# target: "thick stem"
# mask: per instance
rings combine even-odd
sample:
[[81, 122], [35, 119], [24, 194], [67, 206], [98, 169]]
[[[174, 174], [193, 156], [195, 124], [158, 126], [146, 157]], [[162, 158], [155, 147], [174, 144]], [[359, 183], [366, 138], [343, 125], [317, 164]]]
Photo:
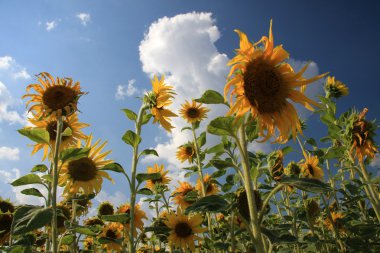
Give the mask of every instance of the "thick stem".
[[57, 238], [58, 240], [57, 221], [57, 196], [58, 176], [58, 172], [59, 150], [62, 137], [62, 133], [63, 123], [62, 118], [61, 116], [57, 118], [56, 142], [55, 143], [53, 165], [53, 174], [52, 195], [52, 207], [53, 211], [52, 224], [52, 251], [53, 253], [57, 253], [58, 251], [58, 243]]
[[243, 124], [239, 128], [238, 137], [235, 138], [241, 157], [241, 161], [243, 169], [244, 183], [245, 188], [247, 196], [250, 216], [250, 223], [255, 240], [256, 252], [261, 253], [265, 252], [262, 235], [260, 226], [258, 220], [258, 212], [254, 195], [254, 189], [250, 173], [250, 168], [248, 158], [247, 146], [245, 136], [245, 130]]
[[[133, 149], [133, 154], [132, 161], [130, 186], [131, 190], [130, 203], [130, 217], [129, 246], [129, 253], [135, 253], [134, 234], [135, 226], [134, 226], [136, 195], [137, 190], [136, 187], [136, 176], [137, 172], [138, 154], [138, 150], [139, 146], [137, 144]], [[142, 105], [139, 112], [136, 122], [135, 128], [137, 137], [138, 136], [140, 136], [143, 116], [145, 111], [148, 107], [146, 105]]]

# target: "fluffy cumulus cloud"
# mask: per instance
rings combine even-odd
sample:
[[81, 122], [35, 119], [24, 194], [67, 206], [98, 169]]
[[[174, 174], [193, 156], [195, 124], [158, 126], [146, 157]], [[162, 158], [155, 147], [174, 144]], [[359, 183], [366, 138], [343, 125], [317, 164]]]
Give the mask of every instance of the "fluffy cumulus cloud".
[[91, 20], [91, 15], [88, 13], [80, 13], [76, 15], [76, 16], [80, 21], [83, 26], [87, 26], [87, 25]]
[[132, 96], [140, 92], [138, 90], [134, 85], [136, 81], [137, 80], [133, 79], [128, 81], [128, 85], [126, 85], [122, 84], [117, 86], [117, 89], [115, 94], [115, 98], [118, 100], [123, 100], [124, 98]]
[[12, 148], [4, 146], [0, 147], [0, 159], [9, 160], [19, 160], [19, 156], [20, 150], [17, 148]]
[[25, 68], [19, 65], [13, 57], [7, 55], [5, 56], [0, 57], [0, 77], [10, 76], [14, 79], [30, 79], [31, 77], [30, 75]]
[[24, 115], [20, 115], [17, 111], [13, 110], [10, 109], [11, 106], [15, 104], [15, 101], [11, 96], [6, 86], [0, 81], [0, 122], [7, 122], [11, 124], [18, 123], [24, 125], [27, 123], [27, 122]]

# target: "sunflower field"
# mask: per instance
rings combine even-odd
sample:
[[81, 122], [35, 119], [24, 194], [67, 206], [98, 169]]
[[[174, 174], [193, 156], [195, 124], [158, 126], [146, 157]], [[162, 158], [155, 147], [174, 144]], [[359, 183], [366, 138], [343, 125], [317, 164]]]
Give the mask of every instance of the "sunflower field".
[[[46, 72], [37, 74], [35, 83], [29, 84], [23, 97], [29, 111], [29, 125], [17, 131], [33, 143], [31, 154], [43, 154], [43, 162], [32, 167], [29, 173], [11, 182], [12, 187], [29, 186], [20, 193], [44, 199], [45, 206], [16, 204], [8, 199], [0, 198], [0, 247], [3, 252], [127, 252], [131, 253], [156, 252], [184, 253], [191, 252], [255, 252], [259, 253], [268, 252], [380, 252], [380, 178], [369, 165], [379, 151], [374, 139], [377, 128], [376, 122], [366, 118], [368, 108], [352, 109], [337, 115], [338, 98], [348, 95], [349, 89], [345, 84], [327, 73], [308, 78], [304, 77], [308, 63], [297, 73], [288, 62], [289, 54], [281, 45], [275, 45], [271, 22], [268, 34], [252, 43], [244, 32], [235, 29], [240, 41], [235, 55], [229, 62], [230, 71], [224, 84], [224, 95], [209, 89], [195, 98], [189, 97], [176, 112], [169, 108], [176, 98], [175, 88], [166, 82], [164, 75], [157, 74], [152, 80], [152, 89], [144, 94], [139, 111], [123, 109], [124, 114], [134, 125], [134, 129], [128, 129], [121, 138], [126, 148], [132, 150], [132, 157], [126, 158], [131, 167], [125, 168], [117, 161], [110, 160], [106, 142], [82, 131], [90, 126], [79, 121], [80, 99], [88, 93], [82, 90], [79, 82], [67, 77], [56, 77]], [[189, 181], [180, 181], [173, 190], [168, 184], [176, 179], [169, 177], [165, 164], [151, 164], [144, 172], [138, 171], [139, 163], [144, 156], [160, 156], [156, 150], [142, 147], [141, 142], [144, 137], [144, 125], [151, 124], [162, 127], [170, 134], [173, 127], [172, 117], [181, 117], [187, 125], [182, 131], [191, 133], [192, 138], [178, 148], [175, 155], [178, 161], [192, 165], [183, 168]], [[111, 181], [117, 177], [125, 179], [123, 187], [130, 197], [129, 202], [119, 206], [107, 201], [99, 205], [96, 216], [89, 217], [88, 212], [92, 204], [91, 200], [101, 192], [104, 178]], [[324, 128], [328, 134], [318, 140], [303, 133], [308, 123], [301, 119], [296, 109], [296, 103], [320, 116], [320, 129]], [[305, 90], [316, 80], [324, 80], [324, 93], [316, 102], [305, 95]], [[227, 109], [227, 114], [210, 120], [205, 132], [198, 131], [211, 110], [208, 106], [216, 104]], [[277, 149], [269, 153], [249, 151], [248, 146], [253, 142], [277, 144]], [[142, 196], [155, 215], [150, 219], [138, 201]], [[220, 141], [215, 145], [207, 145], [207, 137], [212, 135]], [[33, 185], [46, 187], [47, 195], [42, 192]]]

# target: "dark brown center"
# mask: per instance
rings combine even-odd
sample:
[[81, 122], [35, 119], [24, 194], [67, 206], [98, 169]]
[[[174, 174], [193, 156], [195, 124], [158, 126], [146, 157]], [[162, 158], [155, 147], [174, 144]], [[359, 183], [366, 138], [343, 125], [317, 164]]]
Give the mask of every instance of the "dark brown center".
[[87, 157], [84, 157], [74, 161], [70, 161], [68, 165], [68, 172], [73, 180], [76, 181], [89, 181], [95, 178], [95, 177], [97, 173], [97, 169], [95, 164], [91, 159]]
[[188, 108], [186, 112], [187, 116], [190, 118], [198, 118], [200, 113], [199, 109], [194, 107], [190, 107], [192, 108]]
[[102, 215], [110, 215], [114, 214], [114, 210], [113, 206], [107, 203], [103, 203], [105, 204], [101, 204], [101, 206], [99, 208], [99, 214]]
[[0, 210], [3, 214], [4, 213], [8, 212], [13, 213], [15, 210], [14, 206], [10, 203], [6, 201], [0, 201]]
[[2, 237], [9, 232], [10, 232], [11, 227], [13, 218], [13, 216], [9, 214], [0, 214], [0, 237]]
[[207, 182], [207, 186], [206, 193], [209, 193], [213, 191], [214, 187], [210, 181], [208, 184]]
[[106, 232], [106, 237], [113, 239], [117, 239], [117, 235], [115, 231], [110, 229], [109, 228]]
[[352, 141], [356, 143], [357, 146], [363, 146], [366, 141], [368, 137], [368, 131], [366, 122], [362, 120], [363, 121], [359, 121], [354, 125], [353, 132], [353, 139]]
[[190, 146], [186, 146], [185, 151], [187, 156], [192, 156], [193, 154], [193, 148]]
[[[46, 127], [47, 132], [48, 131], [50, 139], [50, 141], [54, 141], [56, 140], [57, 132], [57, 122], [55, 121], [50, 121]], [[66, 121], [63, 121], [63, 126], [62, 131], [64, 131], [68, 126], [71, 129]], [[62, 136], [62, 141], [63, 141], [69, 138], [71, 136]]]
[[43, 103], [47, 106], [54, 111], [56, 110], [63, 109], [71, 103], [75, 102], [77, 95], [75, 91], [71, 88], [64, 86], [52, 86], [48, 88], [47, 88], [42, 97]]
[[175, 225], [175, 232], [178, 237], [185, 238], [191, 235], [192, 235], [192, 230], [188, 223], [184, 222], [180, 222]]
[[314, 175], [314, 169], [312, 165], [308, 164], [307, 167], [309, 172], [313, 177]]
[[153, 179], [151, 180], [153, 184], [162, 183], [163, 181], [162, 177], [161, 177], [157, 179]]
[[262, 114], [265, 113], [269, 113], [280, 112], [286, 104], [286, 98], [287, 94], [285, 94], [286, 90], [283, 84], [283, 81], [281, 75], [276, 68], [272, 65], [268, 63], [262, 58], [258, 58], [251, 61], [247, 64], [245, 73], [243, 74], [244, 84], [244, 92], [251, 105], [257, 107], [259, 112]]

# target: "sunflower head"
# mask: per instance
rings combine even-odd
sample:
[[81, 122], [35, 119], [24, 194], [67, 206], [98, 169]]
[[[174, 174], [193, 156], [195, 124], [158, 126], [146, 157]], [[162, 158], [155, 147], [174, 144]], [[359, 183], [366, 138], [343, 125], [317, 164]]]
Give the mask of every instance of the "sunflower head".
[[280, 150], [279, 150], [272, 152], [268, 157], [268, 162], [270, 173], [270, 174], [275, 181], [279, 181], [283, 175], [284, 173], [284, 168], [283, 161], [284, 157], [283, 156], [283, 152]]
[[84, 225], [89, 226], [97, 226], [95, 225], [103, 226], [104, 224], [104, 222], [100, 219], [97, 217], [91, 217], [93, 218], [89, 218], [85, 220], [84, 221]]
[[319, 160], [317, 156], [312, 156], [308, 154], [304, 153], [305, 158], [305, 162], [300, 165], [301, 169], [301, 172], [303, 177], [319, 179], [319, 180], [323, 179], [324, 175], [323, 169], [319, 167]]
[[13, 214], [7, 213], [0, 213], [0, 245], [6, 245], [9, 238], [10, 233], [13, 219]]
[[[142, 231], [144, 228], [144, 224], [143, 219], [147, 219], [147, 217], [144, 211], [142, 210], [141, 209], [139, 204], [135, 205], [134, 212], [134, 235], [137, 236], [137, 228]], [[130, 214], [131, 208], [130, 204], [126, 203], [127, 204], [122, 205], [118, 208], [117, 213], [121, 213]], [[128, 229], [129, 231], [130, 227], [130, 222], [129, 220], [126, 224], [126, 226]]]
[[186, 159], [189, 163], [193, 163], [193, 161], [196, 155], [195, 150], [194, 144], [191, 142], [188, 143], [183, 145], [179, 147], [176, 153], [176, 158], [182, 163], [186, 161]]
[[298, 176], [301, 172], [301, 168], [298, 163], [297, 163], [293, 161], [291, 161], [286, 167], [284, 171], [287, 176]]
[[273, 136], [277, 142], [284, 143], [289, 139], [290, 132], [295, 139], [297, 133], [303, 133], [295, 107], [288, 100], [299, 103], [308, 109], [313, 110], [312, 105], [319, 106], [316, 102], [310, 99], [303, 94], [304, 87], [309, 84], [325, 76], [325, 74], [308, 79], [302, 77], [308, 66], [304, 66], [297, 74], [293, 69], [285, 60], [289, 57], [288, 52], [283, 49], [282, 45], [274, 47], [274, 43], [272, 31], [272, 23], [271, 21], [269, 32], [269, 37], [263, 36], [261, 40], [254, 44], [251, 43], [243, 32], [236, 30], [240, 38], [240, 48], [236, 50], [237, 54], [228, 64], [232, 66], [228, 77], [228, 81], [224, 89], [225, 99], [233, 86], [233, 89], [230, 95], [230, 101], [231, 107], [228, 113], [230, 115], [235, 114], [239, 118], [249, 111], [258, 122], [259, 134], [265, 138], [261, 141], [265, 141]]
[[87, 157], [83, 157], [77, 160], [72, 160], [64, 163], [60, 172], [59, 183], [60, 186], [65, 186], [64, 193], [69, 196], [76, 194], [83, 194], [87, 195], [97, 193], [101, 190], [101, 186], [104, 178], [106, 178], [112, 182], [112, 179], [107, 172], [100, 170], [102, 168], [106, 165], [112, 162], [111, 160], [105, 160], [105, 158], [111, 151], [101, 153], [102, 148], [103, 149], [107, 142], [100, 144], [100, 140], [96, 141], [93, 145], [91, 145], [92, 139], [92, 135], [90, 135], [86, 142], [85, 147], [91, 148]]
[[160, 81], [157, 76], [153, 76], [155, 77], [151, 80], [152, 84], [152, 91], [148, 93], [144, 96], [144, 103], [148, 105], [151, 110], [151, 114], [153, 115], [154, 119], [153, 123], [159, 122], [162, 127], [170, 133], [173, 127], [170, 122], [172, 117], [178, 116], [167, 108], [167, 107], [172, 104], [175, 93], [172, 86], [169, 86], [165, 84], [164, 76], [161, 77]]
[[9, 199], [2, 199], [0, 196], [0, 214], [6, 213], [10, 213], [10, 214], [14, 213], [15, 209], [15, 206], [11, 203]]
[[169, 245], [186, 250], [188, 247], [193, 253], [195, 249], [195, 241], [200, 239], [202, 239], [195, 234], [206, 232], [207, 228], [200, 228], [203, 221], [203, 217], [198, 214], [190, 216], [184, 215], [179, 208], [176, 213], [172, 213], [168, 215], [168, 220], [164, 222], [169, 229], [170, 229], [170, 233], [168, 239]]
[[168, 171], [164, 171], [164, 165], [159, 166], [158, 164], [154, 164], [154, 166], [152, 167], [147, 167], [148, 173], [160, 173], [161, 175], [162, 176], [158, 179], [153, 180], [151, 179], [147, 180], [146, 187], [155, 192], [160, 189], [162, 189], [162, 186], [166, 186], [171, 180], [167, 175]]
[[89, 236], [88, 236], [84, 239], [83, 243], [85, 251], [86, 250], [94, 250], [94, 241], [93, 237]]
[[329, 217], [326, 217], [325, 221], [324, 219], [324, 224], [329, 230], [333, 230], [333, 225], [339, 232], [343, 232], [345, 231], [343, 217], [344, 219], [344, 217], [343, 213], [339, 212], [331, 212], [332, 222], [331, 221]]
[[39, 248], [44, 248], [45, 246], [46, 241], [47, 237], [47, 233], [46, 235], [43, 231], [39, 230], [37, 230], [33, 232], [36, 238], [34, 242], [34, 245]]
[[363, 161], [366, 156], [372, 159], [376, 156], [374, 155], [379, 152], [379, 151], [374, 142], [375, 130], [377, 129], [376, 125], [372, 122], [365, 120], [365, 116], [369, 109], [364, 108], [361, 114], [353, 113], [351, 117], [353, 118], [352, 125], [349, 125], [349, 133], [351, 141], [351, 153], [354, 153], [354, 157], [357, 157], [359, 161]]
[[[248, 201], [247, 195], [245, 190], [243, 189], [239, 189], [237, 192], [237, 206], [239, 213], [245, 220], [250, 221], [250, 215]], [[254, 196], [256, 205], [256, 209], [259, 211], [261, 210], [263, 203], [259, 191], [255, 190], [254, 192]]]
[[31, 88], [37, 93], [28, 93], [22, 97], [31, 99], [25, 104], [35, 103], [28, 109], [36, 118], [41, 119], [53, 116], [68, 116], [77, 111], [77, 104], [80, 97], [85, 93], [81, 91], [80, 83], [78, 82], [73, 83], [72, 78], [61, 78], [57, 77], [56, 79], [47, 72], [42, 72], [36, 76], [39, 82], [36, 84], [31, 84], [27, 86], [26, 91], [29, 92]]
[[113, 252], [121, 252], [122, 246], [121, 248], [121, 244], [123, 233], [123, 225], [114, 221], [103, 228], [101, 235], [103, 237], [109, 238], [114, 242], [110, 242], [106, 244], [103, 244], [102, 247], [107, 250], [108, 253]]
[[[62, 131], [68, 128], [71, 130], [71, 135], [67, 136], [62, 136], [60, 147], [60, 150], [63, 150], [67, 148], [76, 146], [79, 140], [85, 140], [89, 137], [82, 132], [82, 128], [88, 127], [89, 125], [78, 121], [78, 117], [77, 113], [75, 113], [69, 116], [68, 116], [63, 119], [63, 127]], [[46, 120], [38, 120], [31, 118], [28, 120], [37, 128], [42, 128], [46, 130], [49, 134], [50, 146], [54, 148], [57, 134], [57, 121], [55, 117], [52, 117]], [[49, 152], [50, 148], [48, 144], [44, 143], [36, 143], [33, 149], [32, 154], [34, 154], [43, 148], [44, 153], [43, 154], [43, 160], [45, 160]], [[51, 154], [55, 153], [52, 149]]]
[[[213, 195], [217, 194], [219, 191], [219, 189], [215, 181], [209, 174], [205, 174], [203, 179], [206, 192], [206, 196]], [[196, 187], [195, 187], [198, 192], [200, 193], [202, 192], [202, 188], [201, 181], [199, 178], [197, 181]]]
[[332, 76], [328, 76], [324, 87], [326, 93], [326, 97], [328, 97], [339, 98], [343, 96], [347, 96], [349, 94], [348, 87], [344, 84], [341, 82], [337, 80], [334, 79], [336, 78]]
[[192, 100], [192, 104], [186, 100], [181, 109], [180, 110], [180, 114], [184, 120], [185, 119], [188, 123], [192, 124], [201, 121], [206, 118], [207, 118], [207, 112], [209, 112], [209, 108], [203, 107], [201, 103], [197, 103], [196, 101]]
[[307, 211], [308, 215], [311, 220], [311, 221], [315, 221], [315, 219], [319, 216], [320, 212], [320, 208], [318, 203], [314, 200], [309, 200], [307, 204]]
[[193, 204], [196, 200], [198, 194], [195, 188], [187, 182], [179, 182], [180, 186], [174, 191], [172, 195], [174, 196], [173, 198], [174, 202], [184, 209]]
[[107, 202], [103, 202], [99, 205], [98, 210], [98, 216], [107, 215], [113, 215], [114, 213], [114, 207], [110, 202], [106, 201]]

